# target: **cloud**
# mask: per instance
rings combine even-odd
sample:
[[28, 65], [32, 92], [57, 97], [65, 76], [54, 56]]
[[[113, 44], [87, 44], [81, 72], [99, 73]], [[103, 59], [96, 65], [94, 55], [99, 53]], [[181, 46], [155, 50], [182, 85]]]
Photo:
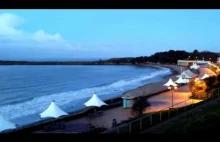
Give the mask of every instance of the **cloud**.
[[[17, 15], [16, 15], [9, 13], [2, 13], [4, 14], [0, 14], [0, 51], [1, 49], [0, 55], [0, 59], [16, 59], [17, 57], [22, 58], [20, 57], [27, 58], [33, 57], [42, 58], [49, 57], [51, 58], [65, 56], [65, 52], [71, 52], [77, 49], [77, 47], [74, 47], [58, 33], [48, 33], [45, 31], [41, 29], [42, 30], [37, 30], [33, 33], [18, 29], [20, 28], [18, 27], [22, 25], [20, 24], [25, 24], [25, 19]], [[73, 56], [77, 54], [75, 53], [71, 53], [73, 54], [68, 53], [67, 56]]]
[[5, 36], [9, 37], [14, 36], [20, 36], [24, 33], [21, 31], [16, 29], [16, 27], [23, 23], [24, 20], [20, 17], [12, 14], [6, 13], [2, 14], [0, 14], [0, 36], [4, 36], [5, 38]]
[[0, 14], [0, 41], [1, 45], [3, 42], [6, 47], [7, 43], [7, 41], [10, 41], [10, 43], [8, 42], [9, 45], [11, 45], [15, 43], [24, 46], [27, 44], [27, 46], [32, 45], [30, 44], [40, 47], [38, 46], [43, 46], [43, 47], [51, 45], [63, 46], [64, 47], [68, 45], [68, 48], [73, 47], [58, 33], [51, 34], [46, 32], [43, 30], [38, 30], [32, 33], [25, 31], [19, 30], [19, 26], [25, 22], [23, 18], [13, 14], [7, 13], [2, 13], [4, 14]]
[[112, 56], [109, 54], [115, 54], [117, 51], [117, 49], [113, 49], [111, 46], [101, 45], [100, 44], [96, 45], [91, 45], [84, 43], [72, 43], [63, 38], [59, 32], [51, 33], [47, 33], [44, 29], [37, 30], [34, 32], [30, 32], [19, 29], [19, 26], [28, 22], [28, 19], [24, 19], [23, 17], [9, 13], [4, 13], [0, 15], [0, 60], [16, 60], [41, 59], [46, 59], [46, 58], [50, 59], [57, 58], [61, 59], [62, 58], [66, 58], [89, 57], [89, 58], [98, 56], [101, 57]]
[[59, 33], [51, 34], [46, 33], [42, 30], [38, 30], [40, 31], [35, 31], [37, 32], [33, 33], [33, 38], [38, 41], [40, 42], [45, 41], [43, 42], [48, 41], [63, 41], [63, 39]]

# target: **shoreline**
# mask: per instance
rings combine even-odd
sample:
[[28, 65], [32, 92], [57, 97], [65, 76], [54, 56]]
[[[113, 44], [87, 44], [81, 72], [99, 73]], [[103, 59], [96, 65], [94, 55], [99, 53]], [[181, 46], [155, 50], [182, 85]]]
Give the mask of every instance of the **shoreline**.
[[[167, 88], [163, 86], [162, 85], [170, 78], [175, 79], [176, 77], [176, 75], [180, 74], [181, 71], [178, 69], [176, 68], [179, 66], [175, 65], [169, 65], [161, 64], [163, 65], [154, 64], [150, 65], [148, 64], [144, 65], [144, 64], [140, 66], [148, 66], [148, 67], [150, 66], [155, 68], [162, 67], [169, 68], [171, 72], [171, 74], [166, 76], [163, 76], [162, 81], [155, 82], [146, 84], [130, 90], [124, 92], [120, 95], [116, 97], [111, 98], [109, 99], [113, 99], [117, 98], [122, 97], [128, 94], [135, 97], [141, 96], [143, 95], [144, 96], [150, 96], [148, 97], [153, 96], [150, 94], [154, 94], [160, 92], [167, 91]], [[187, 67], [183, 67], [183, 70], [187, 69]], [[158, 83], [159, 85], [160, 83], [160, 87], [158, 87]], [[153, 89], [153, 92], [152, 89], [152, 88], [154, 88], [156, 89]], [[151, 91], [147, 90], [150, 89]], [[140, 92], [141, 90], [142, 92], [142, 93]], [[156, 88], [155, 87], [156, 86], [157, 86]], [[140, 95], [141, 93], [142, 95]]]
[[[160, 92], [165, 91], [167, 91], [167, 88], [160, 85], [162, 87], [158, 87], [158, 84], [160, 84], [164, 82], [166, 78], [173, 77], [179, 73], [180, 73], [180, 70], [176, 68], [179, 66], [175, 65], [171, 65], [155, 64], [148, 64], [137, 65], [139, 66], [156, 67], [154, 68], [163, 67], [168, 68], [171, 70], [171, 74], [163, 77], [162, 80], [162, 81], [146, 84], [137, 88], [132, 89], [122, 93], [122, 94], [115, 97], [110, 98], [106, 100], [103, 101], [108, 102], [109, 106], [103, 108], [104, 110], [113, 108], [122, 104], [122, 99], [120, 98], [128, 93], [133, 95], [131, 96], [135, 96], [135, 97], [143, 95], [147, 97], [150, 97], [156, 95]], [[68, 116], [61, 117], [56, 120], [57, 121], [64, 121], [69, 119], [74, 120], [74, 118], [78, 118], [81, 117], [90, 112], [93, 110], [93, 107], [89, 108], [85, 108], [71, 112], [70, 112]], [[22, 129], [31, 129], [31, 127], [36, 127], [43, 128], [39, 126], [41, 126], [49, 124], [51, 121], [52, 123], [52, 119], [48, 119], [44, 120], [41, 120], [30, 124], [24, 125], [22, 125], [16, 129], [12, 130], [11, 131], [11, 132], [16, 131], [22, 131]], [[154, 89], [152, 90], [152, 88], [156, 88]], [[134, 66], [136, 66], [135, 64]], [[149, 91], [150, 89], [151, 91]]]

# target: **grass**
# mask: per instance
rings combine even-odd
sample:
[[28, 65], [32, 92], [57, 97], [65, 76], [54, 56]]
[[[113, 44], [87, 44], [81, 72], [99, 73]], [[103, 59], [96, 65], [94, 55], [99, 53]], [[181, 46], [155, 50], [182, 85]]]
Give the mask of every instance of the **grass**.
[[206, 133], [215, 131], [215, 129], [220, 128], [220, 103], [218, 103], [204, 108], [195, 114], [195, 112], [193, 115], [189, 115], [176, 121], [172, 126], [165, 130], [165, 134], [176, 133], [185, 134], [202, 133], [202, 132]]

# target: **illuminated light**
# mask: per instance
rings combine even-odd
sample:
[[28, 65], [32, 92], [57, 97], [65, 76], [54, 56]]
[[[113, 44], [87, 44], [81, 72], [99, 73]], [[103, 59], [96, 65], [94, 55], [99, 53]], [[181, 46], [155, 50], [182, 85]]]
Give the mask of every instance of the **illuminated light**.
[[194, 82], [198, 82], [200, 80], [197, 78], [195, 78]]
[[176, 85], [174, 88], [175, 89], [177, 89]]
[[168, 89], [171, 89], [171, 87], [168, 87]]

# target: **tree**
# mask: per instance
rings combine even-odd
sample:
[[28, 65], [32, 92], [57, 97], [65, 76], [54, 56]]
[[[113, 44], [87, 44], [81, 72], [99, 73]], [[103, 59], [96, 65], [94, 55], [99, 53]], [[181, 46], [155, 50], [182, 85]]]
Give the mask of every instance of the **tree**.
[[134, 103], [132, 107], [132, 112], [136, 114], [138, 116], [142, 115], [145, 109], [150, 106], [149, 102], [146, 100], [147, 99], [141, 96], [137, 98]]
[[135, 64], [136, 61], [134, 60], [136, 59], [132, 59], [131, 62], [133, 64]]
[[191, 98], [192, 97], [194, 99], [204, 99], [206, 98], [206, 94], [207, 86], [205, 81], [201, 80], [196, 80], [198, 81], [193, 81], [189, 83], [189, 88], [192, 94]]
[[207, 90], [205, 91], [208, 91], [212, 89], [212, 87], [214, 84], [216, 80], [216, 78], [217, 77], [213, 76], [205, 79], [204, 80], [207, 86]]
[[193, 51], [194, 56], [195, 55], [198, 55], [199, 53], [199, 51], [197, 49]]
[[120, 64], [120, 61], [118, 60], [116, 60], [116, 64]]
[[218, 83], [220, 83], [220, 73], [217, 77]]

